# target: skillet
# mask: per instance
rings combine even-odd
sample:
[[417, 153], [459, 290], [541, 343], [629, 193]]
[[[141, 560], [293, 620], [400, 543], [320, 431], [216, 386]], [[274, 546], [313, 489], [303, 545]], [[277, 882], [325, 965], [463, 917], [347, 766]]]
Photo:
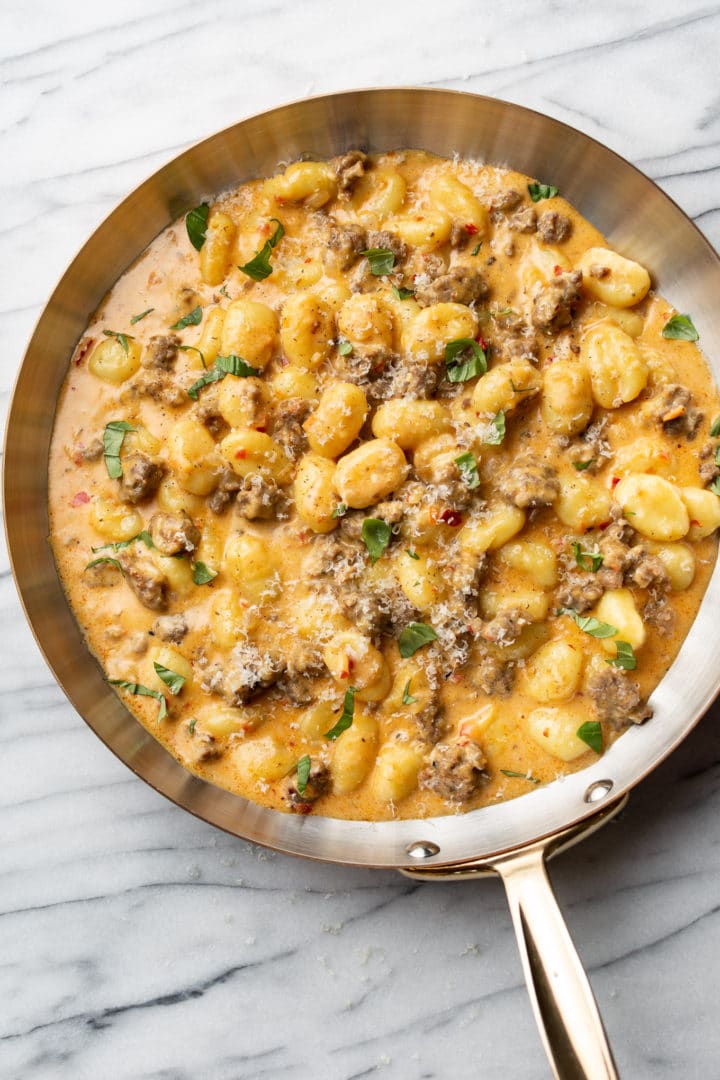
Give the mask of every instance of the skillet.
[[720, 381], [720, 321], [714, 313], [720, 289], [720, 259], [684, 213], [645, 176], [610, 150], [576, 130], [533, 111], [493, 99], [453, 91], [408, 88], [355, 91], [301, 101], [260, 114], [219, 132], [175, 158], [131, 193], [94, 233], [67, 269], [38, 321], [17, 379], [6, 432], [4, 491], [7, 540], [18, 590], [33, 632], [61, 687], [92, 729], [135, 773], [180, 806], [232, 834], [286, 853], [351, 865], [392, 868], [422, 880], [453, 880], [497, 872], [504, 880], [535, 1015], [554, 1075], [565, 1080], [596, 1080], [618, 1076], [592, 992], [555, 901], [545, 869], [546, 859], [600, 826], [618, 811], [631, 789], [672, 751], [699, 719], [720, 689], [720, 673], [716, 666], [720, 628], [714, 615], [720, 599], [720, 569], [715, 569], [697, 618], [674, 664], [653, 695], [654, 720], [623, 735], [598, 761], [576, 774], [511, 801], [460, 816], [374, 823], [282, 814], [258, 806], [189, 775], [125, 710], [89, 653], [63, 593], [48, 543], [47, 460], [57, 398], [75, 343], [105, 292], [163, 228], [202, 198], [254, 177], [272, 173], [280, 162], [307, 156], [326, 158], [356, 147], [377, 151], [410, 147], [504, 164], [557, 185], [572, 204], [608, 237], [609, 244], [647, 266], [659, 291], [681, 311], [691, 312], [716, 381]]

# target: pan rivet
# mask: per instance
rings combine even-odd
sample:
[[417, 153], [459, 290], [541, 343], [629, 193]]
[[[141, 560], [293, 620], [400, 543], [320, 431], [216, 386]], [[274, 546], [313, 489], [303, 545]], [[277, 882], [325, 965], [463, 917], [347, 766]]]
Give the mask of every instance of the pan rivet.
[[587, 803], [593, 803], [598, 802], [605, 798], [613, 788], [613, 781], [608, 779], [595, 782], [588, 787], [585, 793], [584, 798]]
[[424, 859], [438, 854], [440, 850], [439, 846], [435, 843], [430, 841], [418, 841], [408, 845], [406, 849], [407, 854], [416, 859]]

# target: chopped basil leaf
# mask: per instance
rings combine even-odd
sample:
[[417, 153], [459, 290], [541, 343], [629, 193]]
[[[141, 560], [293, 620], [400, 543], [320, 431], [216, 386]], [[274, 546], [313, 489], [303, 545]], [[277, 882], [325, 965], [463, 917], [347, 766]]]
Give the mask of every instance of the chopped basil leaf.
[[345, 515], [348, 509], [347, 505], [343, 503], [339, 503], [333, 511], [331, 515], [333, 519], [337, 519]]
[[480, 483], [476, 458], [472, 452], [468, 451], [455, 459], [455, 463], [459, 468], [462, 479], [468, 488], [472, 490], [477, 488]]
[[367, 257], [370, 269], [373, 276], [385, 276], [391, 273], [395, 264], [395, 255], [392, 250], [383, 248], [364, 249], [360, 254]]
[[329, 731], [325, 733], [325, 737], [332, 740], [336, 739], [352, 725], [354, 712], [354, 699], [356, 691], [354, 687], [349, 687], [345, 694], [342, 713], [337, 722]]
[[538, 388], [533, 386], [523, 388], [519, 387], [515, 385], [511, 378], [511, 387], [514, 393], [518, 394], [527, 392], [529, 393], [534, 391]]
[[143, 530], [127, 540], [107, 544], [92, 548], [93, 553], [104, 550], [111, 549], [117, 552], [125, 548], [139, 540], [146, 544], [149, 548], [154, 548], [155, 546], [150, 533], [145, 530]]
[[533, 784], [539, 784], [540, 780], [529, 774], [507, 769], [503, 769], [499, 770], [507, 777], [512, 778], [517, 778], [525, 780]]
[[406, 549], [406, 553], [407, 553], [409, 557], [415, 560], [419, 560], [419, 555], [415, 552], [409, 549]]
[[482, 246], [482, 240], [475, 245], [475, 246], [471, 253], [471, 256], [477, 256]]
[[201, 322], [203, 313], [201, 306], [197, 306], [190, 312], [180, 319], [169, 328], [173, 330], [181, 330], [192, 325], [197, 325]]
[[267, 240], [263, 246], [249, 262], [239, 267], [241, 271], [254, 280], [259, 282], [271, 275], [273, 269], [270, 260], [271, 252], [285, 234], [284, 225], [276, 218], [269, 219], [277, 223], [277, 228], [271, 237]]
[[187, 391], [189, 397], [194, 400], [198, 400], [199, 391], [209, 384], [222, 380], [227, 373], [217, 367], [213, 367], [205, 372]]
[[126, 433], [137, 430], [132, 425], [125, 421], [110, 421], [106, 426], [103, 435], [103, 450], [106, 467], [109, 477], [116, 479], [122, 477], [122, 466], [120, 458], [120, 452]]
[[408, 658], [412, 656], [423, 646], [437, 639], [437, 634], [433, 628], [425, 623], [411, 623], [400, 633], [398, 641], [400, 655], [404, 658]]
[[557, 196], [560, 189], [556, 186], [537, 183], [529, 183], [527, 188], [533, 202], [537, 202]]
[[225, 285], [223, 285], [219, 290], [219, 294], [230, 300], [232, 299], [228, 293]]
[[709, 490], [714, 493], [720, 498], [720, 477], [718, 477], [709, 485]]
[[104, 556], [93, 560], [86, 565], [85, 569], [89, 569], [101, 564], [110, 564], [123, 573], [123, 569], [119, 561], [109, 556]]
[[493, 317], [498, 318], [504, 318], [515, 314], [515, 311], [513, 309], [508, 307], [500, 311], [493, 313]]
[[719, 444], [716, 448], [714, 461], [717, 466], [720, 466], [720, 446]]
[[616, 657], [606, 661], [612, 666], [627, 670], [635, 670], [637, 666], [637, 661], [631, 644], [617, 639], [616, 644]]
[[338, 343], [338, 354], [343, 356], [350, 355], [353, 350], [353, 345], [349, 341], [341, 339]]
[[194, 734], [195, 729], [197, 721], [197, 718], [192, 718], [188, 725], [188, 730], [191, 735]]
[[260, 370], [252, 367], [240, 357], [233, 354], [228, 356], [218, 356], [213, 367], [205, 372], [187, 391], [189, 397], [197, 401], [199, 391], [207, 385], [222, 380], [228, 374], [239, 377], [257, 376], [261, 374]]
[[218, 356], [215, 362], [215, 366], [226, 374], [230, 374], [236, 377], [242, 377], [259, 376], [262, 371], [251, 366], [242, 358], [234, 354], [224, 356]]
[[390, 525], [382, 519], [372, 518], [366, 518], [363, 523], [361, 533], [362, 539], [370, 555], [371, 563], [374, 565], [389, 545], [392, 533]]
[[[446, 367], [446, 377], [450, 382], [459, 383], [483, 374], [487, 371], [487, 361], [485, 352], [474, 339], [464, 338], [452, 340], [446, 344], [444, 352]], [[462, 356], [469, 349], [471, 353], [470, 357], [463, 360]]]
[[193, 562], [191, 567], [194, 584], [201, 586], [209, 583], [218, 576], [218, 572], [213, 570], [201, 561]]
[[598, 458], [592, 458], [585, 461], [573, 462], [573, 467], [578, 471], [584, 471], [597, 462]]
[[152, 306], [151, 308], [147, 309], [141, 313], [134, 315], [130, 318], [130, 324], [133, 325], [140, 321], [155, 310]]
[[191, 243], [196, 250], [200, 251], [205, 241], [210, 207], [208, 203], [202, 203], [187, 214], [185, 220], [187, 233]]
[[506, 433], [506, 423], [504, 410], [500, 410], [490, 422], [490, 426], [496, 430], [490, 430], [484, 440], [485, 444], [492, 445], [500, 445], [504, 440]]
[[600, 621], [596, 618], [592, 616], [585, 617], [581, 616], [573, 608], [562, 608], [558, 610], [557, 614], [562, 615], [567, 615], [574, 619], [579, 628], [588, 634], [599, 639], [613, 637], [618, 631], [614, 626]]
[[172, 695], [176, 695], [180, 693], [186, 681], [186, 677], [181, 675], [154, 661], [153, 663], [154, 669], [159, 678], [165, 683]]
[[662, 336], [667, 339], [688, 341], [693, 342], [699, 340], [699, 336], [690, 316], [686, 314], [676, 314], [669, 319], [662, 330]]
[[402, 705], [409, 705], [413, 704], [417, 702], [417, 698], [409, 694], [411, 679], [408, 679], [403, 691], [402, 700]]
[[582, 550], [582, 546], [579, 542], [575, 541], [572, 546], [576, 562], [579, 567], [584, 570], [589, 570], [596, 573], [603, 564], [604, 559], [602, 554], [595, 552]]
[[311, 758], [306, 754], [298, 760], [296, 767], [297, 775], [297, 791], [299, 795], [303, 795], [306, 789], [309, 777], [311, 765]]
[[392, 291], [396, 298], [400, 300], [405, 300], [415, 296], [415, 290], [411, 288], [401, 287], [399, 288], [392, 284]]
[[603, 745], [602, 728], [599, 721], [586, 721], [578, 728], [576, 733], [577, 737], [587, 744], [592, 750], [598, 754], [602, 753]]
[[200, 357], [203, 368], [207, 368], [203, 352], [198, 348], [194, 346], [183, 345], [179, 345], [178, 348], [179, 350], [184, 352], [189, 351], [194, 351], [198, 353]]
[[714, 421], [710, 430], [710, 434], [712, 437], [716, 437], [720, 436], [720, 415]]
[[129, 354], [129, 341], [134, 341], [135, 338], [126, 334], [104, 329], [103, 334], [108, 337], [114, 338], [118, 341], [126, 355]]
[[110, 679], [109, 684], [120, 688], [126, 690], [130, 693], [135, 695], [152, 697], [159, 701], [160, 705], [157, 719], [159, 721], [163, 719], [167, 716], [167, 705], [165, 696], [158, 691], [150, 689], [140, 684], [119, 679], [116, 680]]

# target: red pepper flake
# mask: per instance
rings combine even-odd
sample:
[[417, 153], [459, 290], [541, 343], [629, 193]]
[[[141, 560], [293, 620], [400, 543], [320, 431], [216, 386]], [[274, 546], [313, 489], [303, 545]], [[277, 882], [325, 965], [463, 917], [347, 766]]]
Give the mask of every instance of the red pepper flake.
[[239, 449], [235, 454], [236, 459], [242, 460], [247, 458], [247, 451], [243, 449]]
[[74, 360], [75, 365], [78, 366], [83, 362], [94, 343], [94, 338], [90, 337], [85, 337], [79, 343]]
[[90, 497], [86, 491], [80, 491], [73, 497], [70, 504], [73, 507], [77, 507], [86, 504], [90, 502]]
[[312, 262], [312, 258], [308, 256], [304, 259], [304, 263], [306, 264], [310, 264]]
[[478, 228], [475, 224], [471, 223], [467, 223], [464, 225], [464, 229], [468, 235], [474, 235], [478, 232]]
[[614, 489], [620, 482], [620, 478], [615, 476], [614, 475], [611, 479], [611, 488]]
[[454, 509], [447, 508], [438, 516], [440, 521], [452, 527], [458, 527], [462, 522], [462, 514]]
[[561, 275], [563, 271], [563, 268], [559, 265], [555, 265], [554, 268], [554, 274], [557, 276]]
[[474, 636], [475, 632], [472, 626], [467, 624], [466, 628], [467, 632], [472, 636]]
[[478, 335], [475, 340], [477, 341], [483, 351], [487, 351], [488, 345], [486, 341], [482, 335]]
[[355, 662], [353, 657], [349, 656], [348, 659], [348, 668], [349, 672], [352, 672], [355, 666]]

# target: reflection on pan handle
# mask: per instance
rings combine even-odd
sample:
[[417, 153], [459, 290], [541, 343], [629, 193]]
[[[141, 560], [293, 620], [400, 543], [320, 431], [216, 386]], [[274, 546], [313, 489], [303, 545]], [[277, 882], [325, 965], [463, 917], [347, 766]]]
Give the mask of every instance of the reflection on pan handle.
[[545, 844], [541, 843], [492, 861], [492, 866], [503, 880], [510, 907], [528, 990], [539, 1030], [555, 1076], [559, 1080], [617, 1080], [618, 1074], [592, 990], [557, 903], [545, 867]]

